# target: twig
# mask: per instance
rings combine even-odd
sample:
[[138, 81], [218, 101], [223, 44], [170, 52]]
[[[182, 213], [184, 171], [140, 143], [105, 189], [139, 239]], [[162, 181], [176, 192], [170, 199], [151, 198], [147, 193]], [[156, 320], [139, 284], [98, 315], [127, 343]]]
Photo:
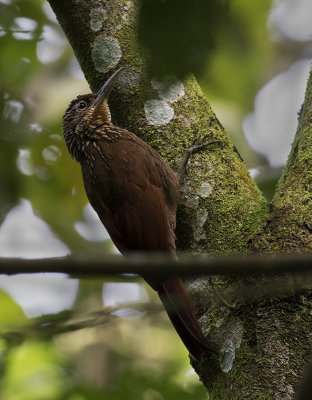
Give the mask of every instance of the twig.
[[177, 261], [173, 260], [168, 257], [157, 254], [133, 254], [126, 259], [120, 256], [107, 256], [102, 258], [84, 255], [83, 257], [73, 256], [62, 258], [24, 259], [0, 258], [0, 274], [6, 274], [11, 275], [25, 273], [53, 272], [64, 273], [78, 277], [91, 277], [131, 273], [142, 275], [147, 272], [151, 276], [162, 276], [164, 273], [169, 274], [178, 274], [184, 276], [209, 275], [246, 275], [252, 276], [264, 274], [267, 275], [273, 275], [290, 272], [295, 273], [299, 272], [312, 271], [312, 256], [262, 256], [256, 255], [252, 256], [224, 257], [182, 257]]

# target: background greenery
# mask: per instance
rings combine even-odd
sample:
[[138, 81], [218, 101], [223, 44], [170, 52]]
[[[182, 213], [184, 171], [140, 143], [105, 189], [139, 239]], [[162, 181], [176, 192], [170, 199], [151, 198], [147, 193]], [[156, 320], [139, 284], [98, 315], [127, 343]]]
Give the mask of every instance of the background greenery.
[[[108, 309], [102, 313], [102, 281], [81, 281], [74, 309], [35, 318], [27, 318], [21, 306], [4, 291], [0, 291], [0, 333], [0, 398], [4, 400], [43, 400], [54, 399], [83, 400], [99, 398], [156, 400], [174, 398], [187, 399], [191, 398], [202, 399], [206, 396], [197, 378], [190, 369], [186, 352], [173, 331], [165, 315], [157, 307], [158, 301], [154, 293], [148, 289], [150, 303], [139, 303], [139, 314], [126, 319]], [[75, 96], [89, 90], [78, 69], [71, 48], [44, 1], [36, 0], [1, 0], [0, 5], [0, 128], [0, 223], [4, 223], [9, 211], [19, 203], [21, 198], [29, 200], [36, 215], [46, 222], [53, 233], [74, 253], [98, 252], [103, 255], [114, 251], [110, 241], [92, 241], [84, 239], [75, 228], [75, 222], [84, 220], [83, 209], [87, 202], [82, 183], [79, 166], [72, 161], [66, 150], [61, 134], [61, 118], [68, 103]], [[195, 50], [194, 59], [200, 54], [199, 60], [194, 71], [213, 108], [229, 132], [235, 145], [250, 168], [264, 166], [266, 179], [260, 176], [260, 184], [269, 198], [278, 177], [278, 171], [269, 167], [267, 161], [249, 147], [242, 131], [242, 119], [252, 110], [255, 95], [262, 86], [278, 73], [287, 69], [303, 49], [302, 45], [289, 40], [274, 42], [268, 37], [267, 22], [272, 1], [232, 0], [230, 5], [220, 1], [214, 17], [208, 11], [201, 23], [194, 27], [194, 37], [207, 22], [211, 29], [200, 31], [202, 38]], [[154, 46], [151, 25], [142, 23], [139, 31], [146, 45]], [[182, 73], [192, 68], [189, 59], [183, 60], [183, 51], [173, 56], [173, 63], [178, 57]], [[27, 236], [27, 228], [21, 220], [19, 229]], [[143, 9], [142, 16], [149, 12]], [[170, 23], [167, 28], [170, 35]]]

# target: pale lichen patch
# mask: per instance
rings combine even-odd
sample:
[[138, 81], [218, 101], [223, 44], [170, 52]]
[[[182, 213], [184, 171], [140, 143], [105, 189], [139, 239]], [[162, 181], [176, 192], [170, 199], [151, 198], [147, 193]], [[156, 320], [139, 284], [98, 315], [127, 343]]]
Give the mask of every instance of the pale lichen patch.
[[183, 83], [175, 78], [174, 76], [165, 76], [161, 79], [154, 78], [151, 82], [151, 84], [152, 88], [158, 92], [161, 99], [171, 103], [175, 102], [181, 97], [185, 95], [184, 87]]
[[211, 184], [207, 182], [203, 182], [197, 191], [200, 197], [205, 198], [209, 197], [211, 194], [213, 189], [212, 188]]
[[222, 349], [221, 347], [219, 358], [221, 370], [226, 373], [230, 371], [232, 368], [235, 357], [235, 348], [233, 342], [229, 339], [224, 342]]
[[165, 78], [159, 79], [154, 78], [151, 82], [151, 86], [158, 92], [160, 99], [154, 99], [146, 101], [145, 106], [144, 104], [145, 115], [149, 123], [153, 125], [163, 125], [169, 123], [174, 116], [174, 109], [167, 103], [172, 103], [176, 102], [179, 98], [185, 94], [184, 89], [183, 83], [179, 81], [175, 78], [171, 76], [165, 76]]
[[128, 1], [123, 4], [121, 9], [122, 9], [121, 17], [124, 23], [128, 23], [129, 21], [129, 13], [131, 9], [133, 6], [133, 2], [129, 1]]
[[122, 94], [126, 94], [128, 93], [135, 87], [139, 85], [141, 75], [137, 72], [133, 70], [130, 68], [126, 68], [118, 78], [118, 82], [116, 86], [118, 88], [118, 92]]
[[117, 39], [112, 37], [108, 37], [104, 34], [101, 34], [96, 37], [92, 47], [92, 59], [96, 70], [102, 73], [106, 72], [111, 69], [115, 67], [121, 58], [122, 56], [121, 48]]
[[206, 238], [205, 229], [205, 224], [208, 218], [208, 212], [206, 209], [200, 208], [199, 203], [200, 197], [196, 191], [194, 194], [194, 190], [191, 184], [187, 180], [181, 189], [182, 189], [181, 198], [181, 203], [184, 203], [187, 208], [192, 209], [197, 209], [198, 211], [192, 223], [192, 234], [195, 242], [197, 243], [201, 241]]
[[91, 30], [95, 31], [95, 32], [99, 31], [102, 27], [104, 22], [107, 18], [107, 11], [103, 8], [94, 8], [96, 9], [91, 9], [90, 14], [90, 26]]
[[173, 108], [169, 106], [169, 105], [166, 101], [157, 99], [153, 99], [145, 102], [144, 107], [145, 115], [148, 121], [151, 125], [156, 125], [158, 126], [168, 124], [174, 116], [174, 112]]
[[181, 197], [183, 200], [183, 201], [187, 207], [193, 209], [197, 209], [199, 206], [199, 196], [195, 195], [193, 189], [189, 181], [186, 181], [183, 186], [182, 189]]
[[200, 240], [205, 239], [205, 234], [204, 225], [207, 220], [208, 216], [208, 213], [206, 209], [199, 209], [196, 215], [195, 222], [194, 220], [193, 233], [195, 242], [199, 242]]
[[222, 371], [226, 373], [232, 369], [235, 358], [236, 349], [240, 347], [242, 339], [243, 333], [243, 326], [241, 320], [237, 318], [230, 318], [227, 322], [218, 328], [216, 330], [215, 334], [218, 335], [219, 340], [221, 343], [219, 355], [219, 364]]

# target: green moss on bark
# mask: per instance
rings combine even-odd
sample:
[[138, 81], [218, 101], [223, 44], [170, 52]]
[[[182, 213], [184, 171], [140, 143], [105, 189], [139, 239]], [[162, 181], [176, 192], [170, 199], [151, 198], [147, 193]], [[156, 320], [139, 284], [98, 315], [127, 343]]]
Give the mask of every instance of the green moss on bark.
[[[73, 48], [92, 90], [96, 91], [117, 67], [128, 66], [127, 71], [109, 100], [114, 123], [131, 131], [146, 141], [176, 168], [185, 151], [198, 135], [201, 139], [211, 132], [211, 136], [205, 140], [220, 140], [192, 156], [189, 174], [182, 179], [181, 191], [182, 195], [177, 217], [177, 244], [180, 251], [192, 253], [225, 254], [235, 254], [258, 250], [274, 253], [284, 251], [311, 251], [312, 217], [311, 200], [312, 178], [311, 157], [312, 85], [310, 80], [297, 134], [288, 165], [280, 182], [270, 210], [228, 137], [203, 95], [193, 75], [183, 80], [184, 95], [173, 100], [164, 98], [155, 84], [155, 77], [148, 77], [145, 72], [146, 53], [138, 45], [136, 38], [136, 19], [139, 0], [109, 0], [84, 2], [71, 0], [49, 0]], [[231, 320], [241, 320], [243, 328], [243, 336], [240, 346], [236, 349], [233, 367], [228, 373], [221, 373], [218, 357], [213, 357], [194, 364], [196, 370], [209, 391], [210, 399], [226, 400], [237, 399], [293, 399], [293, 391], [311, 352], [311, 302], [308, 294], [302, 302], [293, 296], [268, 300], [254, 298], [250, 301], [236, 301], [240, 294], [241, 280], [225, 281], [222, 286], [233, 296], [235, 307], [230, 309], [219, 303], [210, 305], [202, 318], [205, 331], [220, 350], [224, 331], [218, 330], [227, 325], [231, 331]], [[102, 68], [100, 58], [94, 62], [94, 48], [99, 39], [110, 37], [120, 50], [114, 62]], [[166, 119], [151, 119], [143, 106], [150, 100], [161, 100], [173, 109], [174, 114]], [[199, 284], [201, 299], [213, 297], [213, 290]], [[102, 23], [99, 15], [103, 15], [106, 23]], [[99, 56], [102, 49], [99, 45]], [[259, 285], [264, 283], [260, 278]]]
[[312, 76], [310, 76], [303, 106], [300, 114], [297, 132], [287, 164], [279, 183], [274, 197], [271, 204], [271, 208], [269, 217], [263, 229], [255, 239], [252, 248], [262, 251], [274, 253], [295, 253], [311, 252], [312, 248], [312, 148], [312, 113], [311, 109], [312, 99]]
[[[226, 311], [224, 315], [212, 310], [213, 316], [209, 323], [219, 321], [214, 333], [221, 341], [231, 337], [231, 328], [227, 325], [229, 321], [240, 321], [243, 327], [244, 335], [239, 347], [235, 351], [235, 358], [232, 369], [228, 372], [216, 374], [216, 370], [220, 370], [220, 361], [214, 356], [209, 360], [202, 363], [193, 362], [194, 369], [204, 378], [204, 383], [208, 391], [209, 399], [228, 400], [288, 400], [293, 399], [299, 383], [303, 376], [305, 368], [312, 356], [311, 346], [312, 342], [310, 331], [312, 321], [311, 310], [311, 293], [299, 296], [289, 296], [281, 298], [272, 298], [256, 302], [243, 302], [233, 309]], [[205, 368], [205, 375], [201, 369]]]

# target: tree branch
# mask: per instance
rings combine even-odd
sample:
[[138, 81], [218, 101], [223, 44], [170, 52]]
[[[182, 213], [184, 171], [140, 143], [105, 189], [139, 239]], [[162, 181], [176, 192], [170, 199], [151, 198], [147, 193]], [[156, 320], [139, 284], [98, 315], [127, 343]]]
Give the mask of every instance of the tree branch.
[[[189, 253], [214, 254], [242, 254], [251, 249], [278, 250], [293, 250], [295, 244], [306, 250], [311, 249], [310, 217], [311, 213], [310, 184], [311, 157], [305, 151], [308, 142], [309, 120], [310, 95], [307, 95], [299, 129], [304, 132], [305, 140], [300, 139], [294, 147], [290, 163], [272, 205], [272, 211], [266, 225], [262, 231], [268, 212], [266, 203], [202, 93], [193, 76], [186, 77], [183, 81], [168, 77], [154, 78], [146, 75], [146, 53], [140, 51], [136, 38], [136, 21], [140, 0], [119, 1], [110, 0], [86, 2], [74, 0], [49, 0], [73, 48], [92, 90], [97, 90], [100, 86], [117, 67], [128, 66], [128, 72], [112, 96], [110, 104], [114, 123], [131, 131], [141, 137], [164, 156], [172, 166], [178, 166], [184, 152], [197, 136], [202, 138], [212, 131], [212, 139], [221, 141], [221, 145], [214, 145], [192, 157], [189, 175], [185, 177], [182, 188], [182, 197], [177, 216], [177, 242], [179, 249]], [[226, 307], [219, 302], [211, 301], [201, 319], [204, 331], [214, 348], [220, 351], [220, 358], [193, 364], [208, 390], [211, 398], [229, 399], [256, 398], [268, 399], [274, 398], [291, 399], [298, 377], [311, 353], [312, 297], [308, 291], [300, 296], [294, 293], [283, 297], [257, 298], [257, 294], [272, 281], [272, 275], [266, 279], [251, 277], [254, 296], [244, 298], [244, 279], [228, 279], [220, 283], [203, 280], [192, 281], [188, 287], [201, 312], [208, 299], [213, 299], [215, 289], [231, 305], [232, 293], [238, 294], [238, 301], [235, 307]], [[252, 272], [258, 268], [256, 262], [244, 266]], [[299, 197], [292, 195], [299, 184]], [[219, 274], [223, 264], [219, 264], [215, 271]], [[272, 221], [278, 227], [274, 230]], [[252, 241], [257, 232], [261, 233]]]
[[185, 177], [181, 190], [182, 197], [177, 216], [177, 245], [180, 250], [196, 253], [229, 254], [246, 252], [249, 240], [260, 228], [267, 212], [267, 205], [225, 132], [201, 91], [194, 77], [189, 75], [182, 82], [174, 77], [150, 77], [146, 75], [146, 53], [139, 49], [136, 36], [136, 25], [140, 0], [126, 2], [113, 0], [86, 2], [71, 0], [50, 0], [51, 5], [72, 46], [91, 88], [96, 91], [113, 71], [119, 66], [127, 66], [127, 72], [116, 91], [111, 94], [110, 106], [114, 123], [136, 134], [147, 142], [163, 156], [173, 167], [177, 167], [185, 151], [198, 135], [201, 139], [211, 131], [213, 140], [219, 140], [221, 144], [216, 144], [192, 156], [189, 176]]
[[0, 274], [12, 275], [17, 274], [50, 272], [63, 273], [78, 277], [95, 277], [107, 275], [126, 274], [135, 274], [144, 275], [148, 269], [148, 274], [152, 276], [163, 276], [165, 270], [166, 274], [178, 274], [182, 276], [213, 275], [225, 275], [232, 276], [242, 275], [247, 276], [270, 275], [275, 275], [287, 273], [312, 272], [312, 256], [259, 256], [253, 255], [247, 256], [225, 257], [183, 257], [178, 261], [172, 260], [171, 258], [157, 254], [144, 254], [140, 253], [135, 255], [129, 255], [126, 259], [120, 256], [113, 256], [102, 258], [98, 257], [86, 256], [59, 258], [30, 259], [10, 258], [0, 258]]
[[312, 248], [312, 199], [311, 195], [312, 189], [311, 171], [312, 169], [312, 115], [311, 109], [312, 97], [312, 75], [310, 74], [304, 101], [302, 108], [299, 114], [299, 122], [296, 134], [285, 170], [278, 184], [276, 192], [271, 204], [269, 217], [266, 224], [256, 237], [253, 244], [253, 249], [275, 253], [296, 253], [311, 252]]

